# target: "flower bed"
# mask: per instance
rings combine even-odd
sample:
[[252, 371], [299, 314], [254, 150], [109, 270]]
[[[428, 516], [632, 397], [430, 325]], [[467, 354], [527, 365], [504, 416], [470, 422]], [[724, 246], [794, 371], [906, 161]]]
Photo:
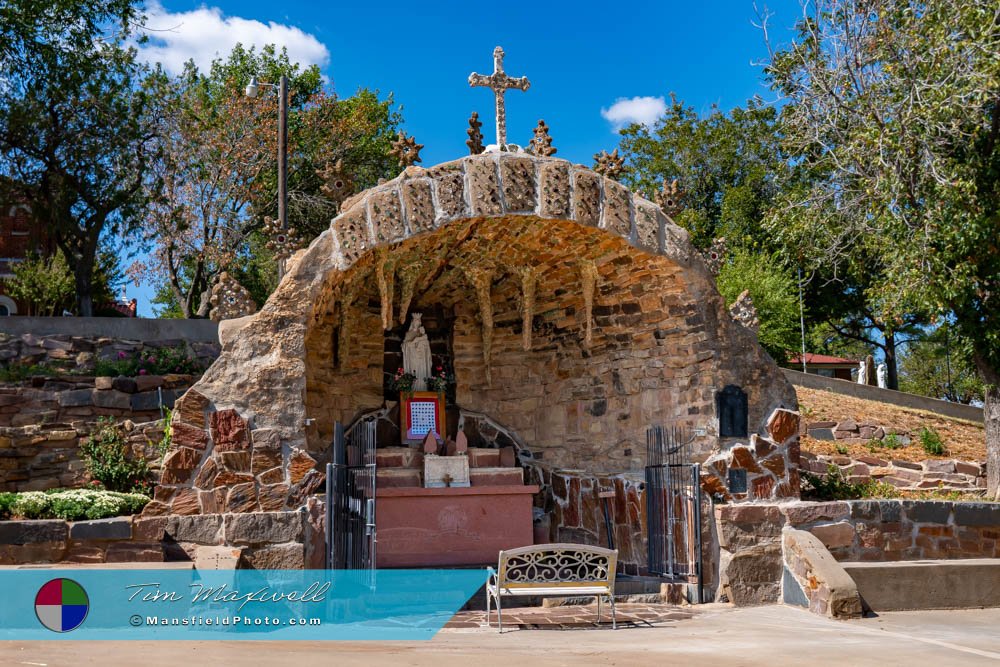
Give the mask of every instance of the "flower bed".
[[89, 519], [98, 519], [139, 513], [150, 500], [148, 496], [136, 493], [122, 493], [102, 490], [82, 489], [56, 489], [48, 491], [34, 491], [18, 493], [0, 493], [0, 519], [62, 519], [70, 521]]

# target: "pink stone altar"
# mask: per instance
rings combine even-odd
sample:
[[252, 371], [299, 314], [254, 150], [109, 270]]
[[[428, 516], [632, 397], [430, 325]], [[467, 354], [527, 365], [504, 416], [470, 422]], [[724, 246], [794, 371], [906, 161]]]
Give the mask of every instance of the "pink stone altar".
[[377, 567], [427, 567], [483, 565], [496, 564], [499, 550], [533, 544], [532, 497], [540, 488], [532, 485], [497, 485], [460, 488], [387, 487], [377, 489]]

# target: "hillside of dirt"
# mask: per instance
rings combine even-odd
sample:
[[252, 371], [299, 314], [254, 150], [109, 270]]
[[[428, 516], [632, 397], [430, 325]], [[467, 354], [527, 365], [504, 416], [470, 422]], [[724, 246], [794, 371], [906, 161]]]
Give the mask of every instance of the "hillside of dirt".
[[[885, 431], [910, 436], [910, 443], [906, 446], [889, 450], [879, 441], [854, 438], [836, 441], [819, 440], [806, 436], [802, 437], [802, 449], [817, 454], [833, 455], [844, 454], [854, 457], [874, 454], [878, 456], [910, 461], [919, 461], [933, 458], [972, 461], [986, 461], [984, 429], [981, 424], [879, 402], [861, 399], [825, 391], [796, 386], [803, 421], [806, 425], [827, 422], [843, 423], [850, 420], [858, 424], [869, 424], [882, 427]], [[939, 456], [929, 455], [920, 444], [919, 432], [924, 426], [937, 432], [946, 449], [946, 454]]]

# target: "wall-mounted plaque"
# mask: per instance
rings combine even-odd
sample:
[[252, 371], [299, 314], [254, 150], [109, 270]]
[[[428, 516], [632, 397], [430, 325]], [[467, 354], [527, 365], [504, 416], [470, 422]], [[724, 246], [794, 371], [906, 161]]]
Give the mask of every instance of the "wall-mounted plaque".
[[438, 440], [443, 440], [445, 436], [445, 418], [444, 399], [442, 395], [435, 392], [414, 392], [401, 396], [400, 404], [401, 434], [401, 439], [404, 444], [420, 444], [425, 438], [428, 433], [433, 433]]

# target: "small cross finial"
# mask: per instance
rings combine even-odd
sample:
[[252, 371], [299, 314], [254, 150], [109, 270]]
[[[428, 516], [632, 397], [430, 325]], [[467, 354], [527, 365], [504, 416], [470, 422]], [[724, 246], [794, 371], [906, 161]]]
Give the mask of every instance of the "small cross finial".
[[511, 77], [504, 71], [503, 62], [505, 51], [498, 45], [494, 50], [494, 72], [490, 75], [484, 75], [473, 72], [468, 78], [471, 87], [487, 87], [494, 91], [496, 103], [496, 122], [497, 144], [500, 150], [504, 150], [507, 144], [506, 139], [506, 118], [504, 97], [506, 90], [516, 88], [526, 92], [531, 85], [527, 77]]

